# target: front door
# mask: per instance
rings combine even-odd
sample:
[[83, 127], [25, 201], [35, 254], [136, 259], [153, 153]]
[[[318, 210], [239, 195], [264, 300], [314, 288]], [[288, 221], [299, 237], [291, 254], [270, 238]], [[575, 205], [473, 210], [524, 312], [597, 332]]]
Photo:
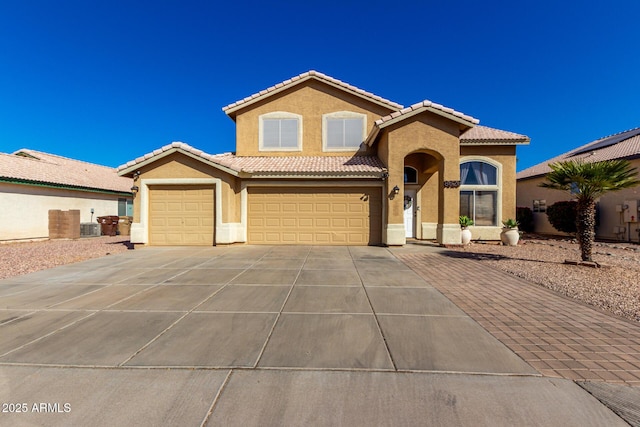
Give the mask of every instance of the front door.
[[416, 190], [405, 189], [404, 194], [404, 222], [405, 228], [406, 238], [416, 238], [415, 227], [415, 220]]

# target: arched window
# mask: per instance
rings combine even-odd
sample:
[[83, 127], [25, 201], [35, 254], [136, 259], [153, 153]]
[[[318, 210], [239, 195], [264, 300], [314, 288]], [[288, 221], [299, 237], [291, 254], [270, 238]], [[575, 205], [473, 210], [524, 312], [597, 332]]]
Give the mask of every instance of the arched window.
[[417, 184], [418, 182], [418, 174], [416, 169], [412, 167], [408, 166], [404, 166], [404, 183], [407, 184]]
[[460, 169], [460, 177], [461, 181], [460, 194], [460, 215], [465, 215], [472, 219], [475, 226], [498, 226], [498, 212], [499, 190], [498, 182], [499, 178], [499, 171], [497, 167], [487, 162], [479, 160], [461, 162]]

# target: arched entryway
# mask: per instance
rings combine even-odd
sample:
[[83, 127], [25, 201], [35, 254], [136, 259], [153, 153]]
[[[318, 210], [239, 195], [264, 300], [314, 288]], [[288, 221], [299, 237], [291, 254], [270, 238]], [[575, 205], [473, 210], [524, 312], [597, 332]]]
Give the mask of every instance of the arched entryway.
[[411, 153], [404, 158], [403, 210], [405, 234], [406, 239], [437, 239], [437, 226], [439, 222], [439, 196], [438, 192], [439, 170], [441, 163], [438, 153], [423, 151]]

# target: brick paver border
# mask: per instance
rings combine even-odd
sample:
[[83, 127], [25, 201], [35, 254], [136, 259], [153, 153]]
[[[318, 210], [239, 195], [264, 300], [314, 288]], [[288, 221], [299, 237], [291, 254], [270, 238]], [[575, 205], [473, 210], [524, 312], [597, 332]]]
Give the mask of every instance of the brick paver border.
[[578, 380], [603, 381], [640, 386], [640, 324], [602, 312], [525, 280], [464, 257], [463, 253], [456, 253], [456, 258], [436, 251], [425, 253], [396, 254], [396, 256], [436, 288], [489, 332], [542, 374], [546, 376]]

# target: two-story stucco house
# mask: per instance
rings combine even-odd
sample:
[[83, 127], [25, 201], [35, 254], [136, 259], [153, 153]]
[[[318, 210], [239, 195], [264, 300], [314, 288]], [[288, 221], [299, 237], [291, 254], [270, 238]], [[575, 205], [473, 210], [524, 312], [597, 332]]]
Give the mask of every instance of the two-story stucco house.
[[475, 219], [474, 238], [498, 240], [502, 219], [515, 218], [515, 147], [530, 142], [526, 136], [478, 125], [477, 119], [430, 101], [423, 101], [408, 108], [318, 72], [309, 71], [222, 108], [236, 124], [236, 153], [210, 155], [183, 143], [173, 143], [119, 167], [119, 174], [135, 179], [134, 221], [131, 238], [133, 243], [156, 245], [207, 245], [245, 242], [250, 244], [403, 245], [408, 238], [433, 239], [442, 244], [460, 244], [459, 215], [465, 214]]

